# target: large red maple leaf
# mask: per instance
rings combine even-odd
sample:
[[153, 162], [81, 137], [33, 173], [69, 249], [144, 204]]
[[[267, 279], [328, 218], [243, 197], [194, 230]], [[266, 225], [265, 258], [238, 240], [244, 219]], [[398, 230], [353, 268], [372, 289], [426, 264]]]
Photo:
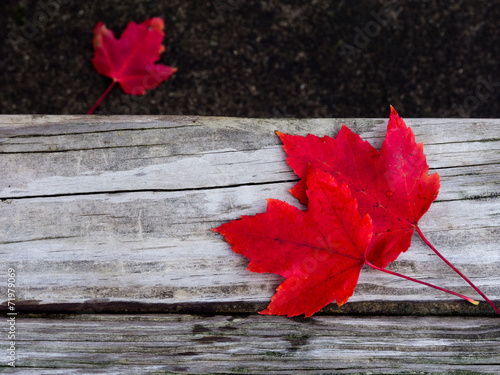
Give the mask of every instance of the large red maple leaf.
[[335, 139], [328, 137], [319, 138], [311, 135], [304, 137], [288, 135], [278, 132], [289, 156], [287, 160], [302, 180], [290, 191], [309, 207], [305, 212], [278, 200], [268, 200], [267, 212], [233, 221], [212, 230], [223, 235], [235, 251], [251, 259], [248, 270], [255, 272], [268, 272], [282, 275], [287, 279], [279, 286], [268, 307], [261, 314], [294, 316], [302, 314], [310, 316], [335, 299], [340, 306], [352, 295], [363, 265], [443, 291], [464, 299], [476, 305], [480, 303], [471, 298], [413, 278], [385, 269], [386, 265], [409, 248], [412, 234], [416, 230], [433, 251], [461, 276], [500, 314], [500, 310], [469, 280], [440, 254], [425, 238], [418, 227], [418, 221], [427, 210], [438, 194], [439, 178], [437, 174], [429, 175], [422, 144], [416, 144], [414, 135], [392, 107], [386, 138], [380, 152], [344, 126]]
[[416, 144], [413, 132], [391, 106], [391, 113], [384, 142], [380, 152], [344, 125], [335, 139], [327, 136], [320, 138], [310, 134], [306, 137], [289, 135], [277, 132], [283, 143], [288, 156], [287, 161], [301, 180], [290, 192], [303, 203], [307, 203], [306, 186], [306, 178], [310, 169], [317, 169], [331, 174], [340, 183], [345, 183], [350, 187], [353, 197], [357, 199], [361, 215], [369, 214], [373, 221], [374, 234], [366, 254], [366, 259], [375, 265], [384, 268], [410, 247], [411, 240], [414, 230], [418, 229], [418, 221], [437, 197], [439, 188], [439, 177], [437, 173], [428, 176], [429, 169], [423, 150], [423, 144]]
[[353, 293], [362, 267], [365, 263], [365, 252], [372, 236], [372, 222], [368, 214], [361, 218], [356, 200], [352, 196], [346, 184], [338, 184], [330, 174], [318, 171], [311, 171], [307, 180], [308, 209], [304, 212], [282, 201], [269, 199], [266, 213], [243, 217], [225, 224], [212, 230], [223, 235], [234, 251], [250, 259], [248, 270], [255, 272], [267, 272], [281, 275], [287, 279], [278, 288], [269, 305], [261, 314], [296, 316], [302, 314], [310, 316], [328, 304], [336, 300], [338, 305], [344, 304]]
[[97, 24], [94, 30], [93, 44], [95, 52], [92, 62], [96, 70], [101, 74], [113, 79], [112, 83], [101, 98], [88, 113], [92, 113], [95, 108], [118, 81], [125, 93], [133, 95], [144, 95], [147, 89], [154, 89], [162, 82], [168, 80], [177, 69], [161, 64], [156, 64], [165, 48], [162, 44], [164, 36], [164, 22], [161, 18], [155, 17], [138, 24], [133, 21], [129, 23], [119, 39], [115, 38], [114, 33], [101, 22]]

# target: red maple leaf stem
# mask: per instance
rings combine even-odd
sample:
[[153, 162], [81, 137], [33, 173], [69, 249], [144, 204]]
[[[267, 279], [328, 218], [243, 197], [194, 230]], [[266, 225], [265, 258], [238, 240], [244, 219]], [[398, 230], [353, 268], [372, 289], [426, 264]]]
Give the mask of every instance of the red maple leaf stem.
[[107, 88], [103, 94], [92, 107], [87, 113], [87, 115], [88, 115], [92, 114], [95, 110], [109, 93], [117, 82], [116, 80], [113, 80], [109, 87]]
[[480, 291], [478, 287], [477, 287], [462, 273], [454, 266], [435, 248], [425, 237], [418, 226], [416, 230], [424, 242], [433, 250], [435, 254], [439, 257], [450, 267], [468, 283], [477, 293], [481, 295], [488, 304], [500, 315], [500, 311], [488, 298], [485, 294]]
[[432, 284], [421, 281], [404, 275], [376, 266], [367, 261], [366, 260], [366, 264], [374, 269], [390, 274], [396, 276], [421, 284], [427, 286], [434, 288], [439, 290], [456, 296], [462, 298], [475, 305], [479, 305], [479, 302], [473, 299], [463, 295], [454, 292], [434, 285]]

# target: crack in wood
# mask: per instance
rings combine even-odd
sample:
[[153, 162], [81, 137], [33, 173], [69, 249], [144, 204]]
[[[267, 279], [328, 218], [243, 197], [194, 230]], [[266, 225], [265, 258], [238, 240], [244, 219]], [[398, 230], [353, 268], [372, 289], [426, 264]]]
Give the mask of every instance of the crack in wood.
[[202, 187], [198, 187], [179, 189], [150, 189], [120, 190], [96, 192], [88, 192], [72, 193], [56, 194], [36, 195], [9, 197], [0, 197], [0, 201], [13, 200], [35, 199], [42, 198], [67, 197], [97, 195], [138, 193], [151, 192], [151, 193], [158, 192], [173, 192], [196, 191], [214, 190], [221, 189], [226, 189], [250, 186], [257, 186], [277, 184], [282, 184], [299, 181], [297, 178], [292, 180], [272, 181], [248, 183], [220, 186]]

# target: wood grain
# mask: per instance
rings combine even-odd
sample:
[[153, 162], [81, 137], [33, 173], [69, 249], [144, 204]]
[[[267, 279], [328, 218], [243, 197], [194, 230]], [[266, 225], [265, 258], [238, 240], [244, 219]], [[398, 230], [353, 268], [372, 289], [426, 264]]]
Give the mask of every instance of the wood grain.
[[[228, 307], [243, 301], [241, 313], [269, 300], [281, 278], [275, 275], [249, 273], [245, 268], [248, 261], [232, 252], [222, 238], [208, 230], [229, 220], [265, 211], [265, 198], [276, 198], [298, 205], [287, 191], [297, 179], [286, 163], [285, 156], [274, 130], [297, 134], [336, 135], [343, 122], [379, 148], [385, 133], [387, 119], [346, 119], [280, 120], [186, 117], [0, 116], [0, 252], [4, 265], [1, 274], [10, 266], [17, 270], [19, 305], [30, 311], [51, 311], [76, 306], [97, 309], [124, 303], [157, 306], [162, 303], [167, 312], [180, 304], [225, 303]], [[493, 299], [500, 300], [500, 223], [500, 120], [408, 119], [419, 142], [423, 142], [431, 170], [441, 175], [441, 191], [437, 201], [421, 221], [421, 228], [434, 245]], [[386, 313], [397, 313], [399, 306], [427, 303], [431, 312], [437, 302], [446, 313], [472, 314], [465, 304], [453, 305], [455, 297], [365, 268], [351, 302], [363, 312], [369, 302], [388, 301]], [[472, 290], [415, 237], [411, 249], [391, 265], [390, 269], [472, 296]], [[5, 284], [0, 284], [1, 300], [6, 294]], [[488, 309], [478, 308], [476, 314], [489, 314]]]
[[289, 373], [312, 374], [402, 374], [406, 373], [439, 374], [496, 374], [500, 361], [500, 327], [496, 318], [420, 317], [388, 317], [316, 316], [308, 319], [275, 317], [252, 315], [220, 315], [211, 317], [172, 314], [168, 315], [59, 315], [40, 318], [19, 318], [18, 367], [6, 372], [21, 374], [127, 374], [131, 373], [152, 374], [206, 373], [221, 374], [247, 373], [252, 374], [278, 374]]

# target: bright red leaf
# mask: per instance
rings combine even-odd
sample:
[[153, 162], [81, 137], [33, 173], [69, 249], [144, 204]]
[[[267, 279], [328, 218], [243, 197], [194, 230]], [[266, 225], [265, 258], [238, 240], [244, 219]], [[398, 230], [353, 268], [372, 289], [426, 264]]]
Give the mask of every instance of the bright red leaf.
[[251, 259], [247, 270], [280, 274], [287, 278], [278, 288], [267, 309], [261, 314], [294, 316], [302, 314], [310, 316], [335, 299], [339, 306], [346, 302], [355, 289], [361, 268], [366, 264], [372, 268], [452, 294], [477, 306], [478, 302], [468, 297], [416, 279], [383, 268], [409, 247], [413, 231], [417, 230], [425, 242], [449, 265], [467, 281], [496, 311], [500, 313], [493, 303], [459, 271], [454, 267], [426, 240], [416, 224], [436, 197], [439, 189], [439, 178], [437, 174], [429, 176], [422, 144], [416, 145], [413, 133], [392, 109], [386, 137], [380, 152], [344, 126], [335, 140], [329, 137], [320, 138], [310, 135], [303, 137], [278, 133], [289, 156], [288, 162], [302, 179], [291, 192], [309, 207], [307, 211], [302, 211], [281, 201], [268, 199], [267, 213], [243, 217], [212, 230], [223, 235], [234, 251]]
[[365, 262], [365, 251], [372, 236], [372, 222], [368, 215], [361, 217], [355, 200], [346, 184], [339, 185], [332, 176], [327, 173], [312, 171], [307, 180], [308, 211], [302, 211], [282, 201], [269, 199], [266, 213], [243, 217], [225, 224], [213, 230], [223, 235], [234, 251], [250, 259], [248, 270], [255, 272], [267, 272], [281, 275], [287, 279], [278, 288], [269, 305], [261, 314], [296, 316], [302, 314], [310, 316], [336, 299], [338, 305], [344, 304], [353, 293], [358, 280], [359, 273]]
[[[162, 82], [168, 80], [177, 69], [164, 65], [156, 63], [165, 49], [162, 43], [164, 36], [164, 21], [160, 18], [151, 18], [137, 25], [134, 21], [129, 23], [118, 41], [112, 32], [101, 21], [97, 24], [94, 30], [93, 44], [95, 52], [92, 62], [96, 70], [101, 74], [113, 79], [113, 82], [105, 93], [106, 95], [117, 81], [126, 94], [141, 95], [145, 94], [146, 90], [155, 88]], [[100, 103], [102, 97], [96, 106]]]
[[361, 215], [369, 214], [373, 221], [374, 233], [366, 254], [366, 259], [375, 265], [384, 268], [410, 247], [412, 234], [418, 227], [418, 221], [427, 210], [438, 195], [439, 185], [439, 174], [428, 175], [428, 167], [422, 144], [416, 144], [413, 132], [392, 108], [386, 136], [381, 151], [377, 150], [344, 125], [336, 138], [324, 137], [320, 138], [310, 134], [306, 137], [289, 135], [278, 132], [288, 156], [287, 161], [301, 180], [290, 192], [302, 202], [307, 204], [306, 185], [306, 178], [310, 169], [317, 169], [332, 174], [338, 182], [347, 184], [358, 202]]

